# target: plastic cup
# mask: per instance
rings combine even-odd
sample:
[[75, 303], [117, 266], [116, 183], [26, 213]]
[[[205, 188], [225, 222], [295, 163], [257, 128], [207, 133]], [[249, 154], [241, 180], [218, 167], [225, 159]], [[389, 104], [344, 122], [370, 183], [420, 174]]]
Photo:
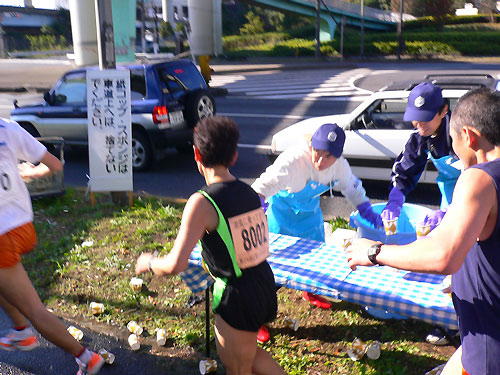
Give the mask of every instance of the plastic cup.
[[157, 344], [161, 346], [165, 345], [166, 341], [166, 333], [165, 329], [158, 329], [156, 336]]
[[397, 230], [397, 226], [398, 218], [394, 218], [394, 219], [387, 220], [383, 220], [383, 223], [386, 236], [387, 235], [392, 235], [396, 234]]
[[140, 292], [142, 289], [143, 281], [144, 280], [139, 278], [133, 277], [130, 281], [129, 285], [134, 292]]
[[128, 342], [130, 346], [133, 351], [139, 350], [140, 346], [140, 344], [138, 338], [136, 334], [131, 334], [128, 338]]
[[366, 353], [367, 357], [373, 360], [379, 359], [381, 351], [380, 350], [380, 344], [378, 341], [374, 341], [373, 343], [369, 345], [366, 349]]
[[132, 333], [138, 335], [139, 335], [143, 332], [143, 328], [140, 326], [134, 321], [130, 321], [127, 325], [128, 330]]
[[95, 302], [91, 302], [90, 305], [90, 307], [92, 314], [97, 315], [102, 313], [105, 311], [105, 307], [104, 304]]
[[113, 363], [115, 359], [115, 355], [112, 353], [111, 353], [104, 349], [100, 349], [98, 352], [99, 355], [104, 359], [107, 364], [111, 364]]
[[416, 234], [417, 238], [423, 237], [427, 235], [431, 231], [431, 227], [430, 224], [424, 225], [424, 223], [418, 223], [416, 226]]
[[68, 332], [78, 341], [80, 341], [83, 337], [83, 332], [77, 328], [73, 326], [69, 326], [67, 329]]
[[204, 375], [212, 372], [215, 372], [217, 368], [217, 363], [215, 360], [209, 359], [205, 359], [207, 360], [201, 360], [199, 364], [199, 366], [200, 374]]

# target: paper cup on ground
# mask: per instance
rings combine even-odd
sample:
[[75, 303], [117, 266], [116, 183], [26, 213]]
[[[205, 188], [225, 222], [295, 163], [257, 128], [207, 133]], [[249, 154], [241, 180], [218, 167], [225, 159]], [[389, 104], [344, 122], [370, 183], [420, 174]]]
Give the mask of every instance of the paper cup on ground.
[[97, 315], [102, 313], [105, 311], [105, 307], [104, 304], [95, 302], [91, 302], [90, 305], [90, 309], [92, 313], [92, 314]]
[[357, 338], [355, 338], [352, 344], [352, 345], [351, 349], [347, 351], [348, 354], [350, 358], [354, 361], [360, 360], [364, 355], [366, 351], [367, 347], [366, 343]]
[[379, 359], [381, 351], [380, 350], [380, 344], [378, 341], [374, 341], [373, 343], [369, 345], [366, 349], [366, 353], [367, 357], [373, 360]]
[[69, 326], [67, 329], [68, 332], [78, 341], [82, 340], [83, 336], [83, 332], [77, 328], [73, 326]]
[[165, 345], [166, 341], [166, 333], [165, 329], [158, 329], [156, 336], [157, 344], [161, 346]]
[[213, 372], [215, 372], [217, 368], [217, 363], [215, 360], [209, 359], [205, 359], [207, 360], [201, 360], [199, 364], [200, 375], [201, 374], [207, 374]]
[[424, 225], [424, 223], [418, 223], [416, 226], [416, 234], [417, 238], [423, 237], [427, 235], [431, 231], [431, 227], [430, 224]]
[[139, 292], [142, 290], [143, 280], [143, 279], [138, 278], [134, 277], [130, 280], [130, 284], [129, 282], [131, 289], [135, 292]]
[[136, 334], [131, 334], [128, 338], [128, 342], [130, 346], [133, 351], [139, 350], [140, 346], [140, 344], [138, 338]]
[[386, 236], [387, 235], [392, 235], [396, 234], [397, 230], [397, 226], [398, 218], [394, 218], [394, 219], [387, 220], [383, 219], [383, 223]]
[[127, 325], [128, 330], [132, 333], [138, 335], [139, 335], [143, 332], [143, 328], [140, 326], [134, 321], [130, 321]]
[[114, 362], [115, 358], [114, 354], [109, 352], [108, 351], [104, 349], [100, 349], [98, 352], [99, 355], [104, 359], [107, 364], [111, 364]]
[[300, 325], [300, 323], [298, 320], [288, 317], [287, 316], [284, 320], [285, 325], [289, 328], [295, 331], [297, 331]]

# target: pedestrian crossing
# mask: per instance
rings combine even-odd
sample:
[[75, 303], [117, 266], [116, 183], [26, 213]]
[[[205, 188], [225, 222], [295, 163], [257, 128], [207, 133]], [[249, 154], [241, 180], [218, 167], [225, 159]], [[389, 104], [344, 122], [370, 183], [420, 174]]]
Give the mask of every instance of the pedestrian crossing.
[[231, 96], [241, 96], [267, 99], [333, 100], [362, 100], [372, 92], [355, 86], [354, 82], [369, 73], [369, 69], [339, 70], [317, 70], [292, 70], [276, 72], [264, 72], [240, 74], [214, 74], [210, 83], [210, 87], [226, 88]]

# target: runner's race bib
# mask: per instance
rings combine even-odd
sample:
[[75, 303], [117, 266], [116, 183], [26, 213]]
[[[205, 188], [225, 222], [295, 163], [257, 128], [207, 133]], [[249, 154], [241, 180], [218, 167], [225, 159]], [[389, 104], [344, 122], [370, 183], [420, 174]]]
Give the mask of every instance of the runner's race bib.
[[229, 225], [233, 240], [237, 262], [240, 269], [246, 269], [257, 265], [261, 263], [270, 255], [269, 250], [269, 235], [266, 215], [261, 207], [228, 219]]
[[14, 186], [17, 181], [17, 174], [19, 173], [16, 166], [14, 167], [8, 163], [4, 161], [0, 161], [0, 206], [3, 206], [15, 199], [15, 191]]

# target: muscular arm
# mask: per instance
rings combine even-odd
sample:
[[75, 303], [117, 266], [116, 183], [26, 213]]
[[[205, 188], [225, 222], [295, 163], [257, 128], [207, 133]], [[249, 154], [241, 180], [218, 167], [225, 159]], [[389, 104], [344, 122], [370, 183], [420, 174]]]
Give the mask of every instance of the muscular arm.
[[[198, 240], [204, 235], [205, 231], [214, 231], [218, 224], [218, 216], [215, 210], [208, 200], [199, 193], [196, 193], [191, 196], [186, 204], [182, 217], [181, 226], [173, 247], [169, 254], [163, 257], [155, 258], [151, 265], [153, 270], [157, 275], [177, 274], [187, 268], [189, 257]], [[152, 254], [148, 253], [144, 253], [138, 258], [136, 266], [136, 273], [141, 273], [149, 270], [149, 264]]]
[[[478, 169], [472, 168], [465, 171], [458, 180], [454, 193], [453, 201], [441, 223], [427, 238], [420, 239], [410, 244], [402, 246], [392, 245], [383, 245], [377, 259], [379, 263], [397, 268], [418, 272], [427, 272], [445, 274], [455, 273], [461, 266], [468, 252], [478, 238], [484, 240], [490, 236], [495, 226], [498, 213], [496, 191], [489, 175]], [[357, 265], [371, 265], [367, 257], [367, 249], [374, 241], [360, 240], [348, 248], [348, 261], [351, 268], [355, 269]]]

